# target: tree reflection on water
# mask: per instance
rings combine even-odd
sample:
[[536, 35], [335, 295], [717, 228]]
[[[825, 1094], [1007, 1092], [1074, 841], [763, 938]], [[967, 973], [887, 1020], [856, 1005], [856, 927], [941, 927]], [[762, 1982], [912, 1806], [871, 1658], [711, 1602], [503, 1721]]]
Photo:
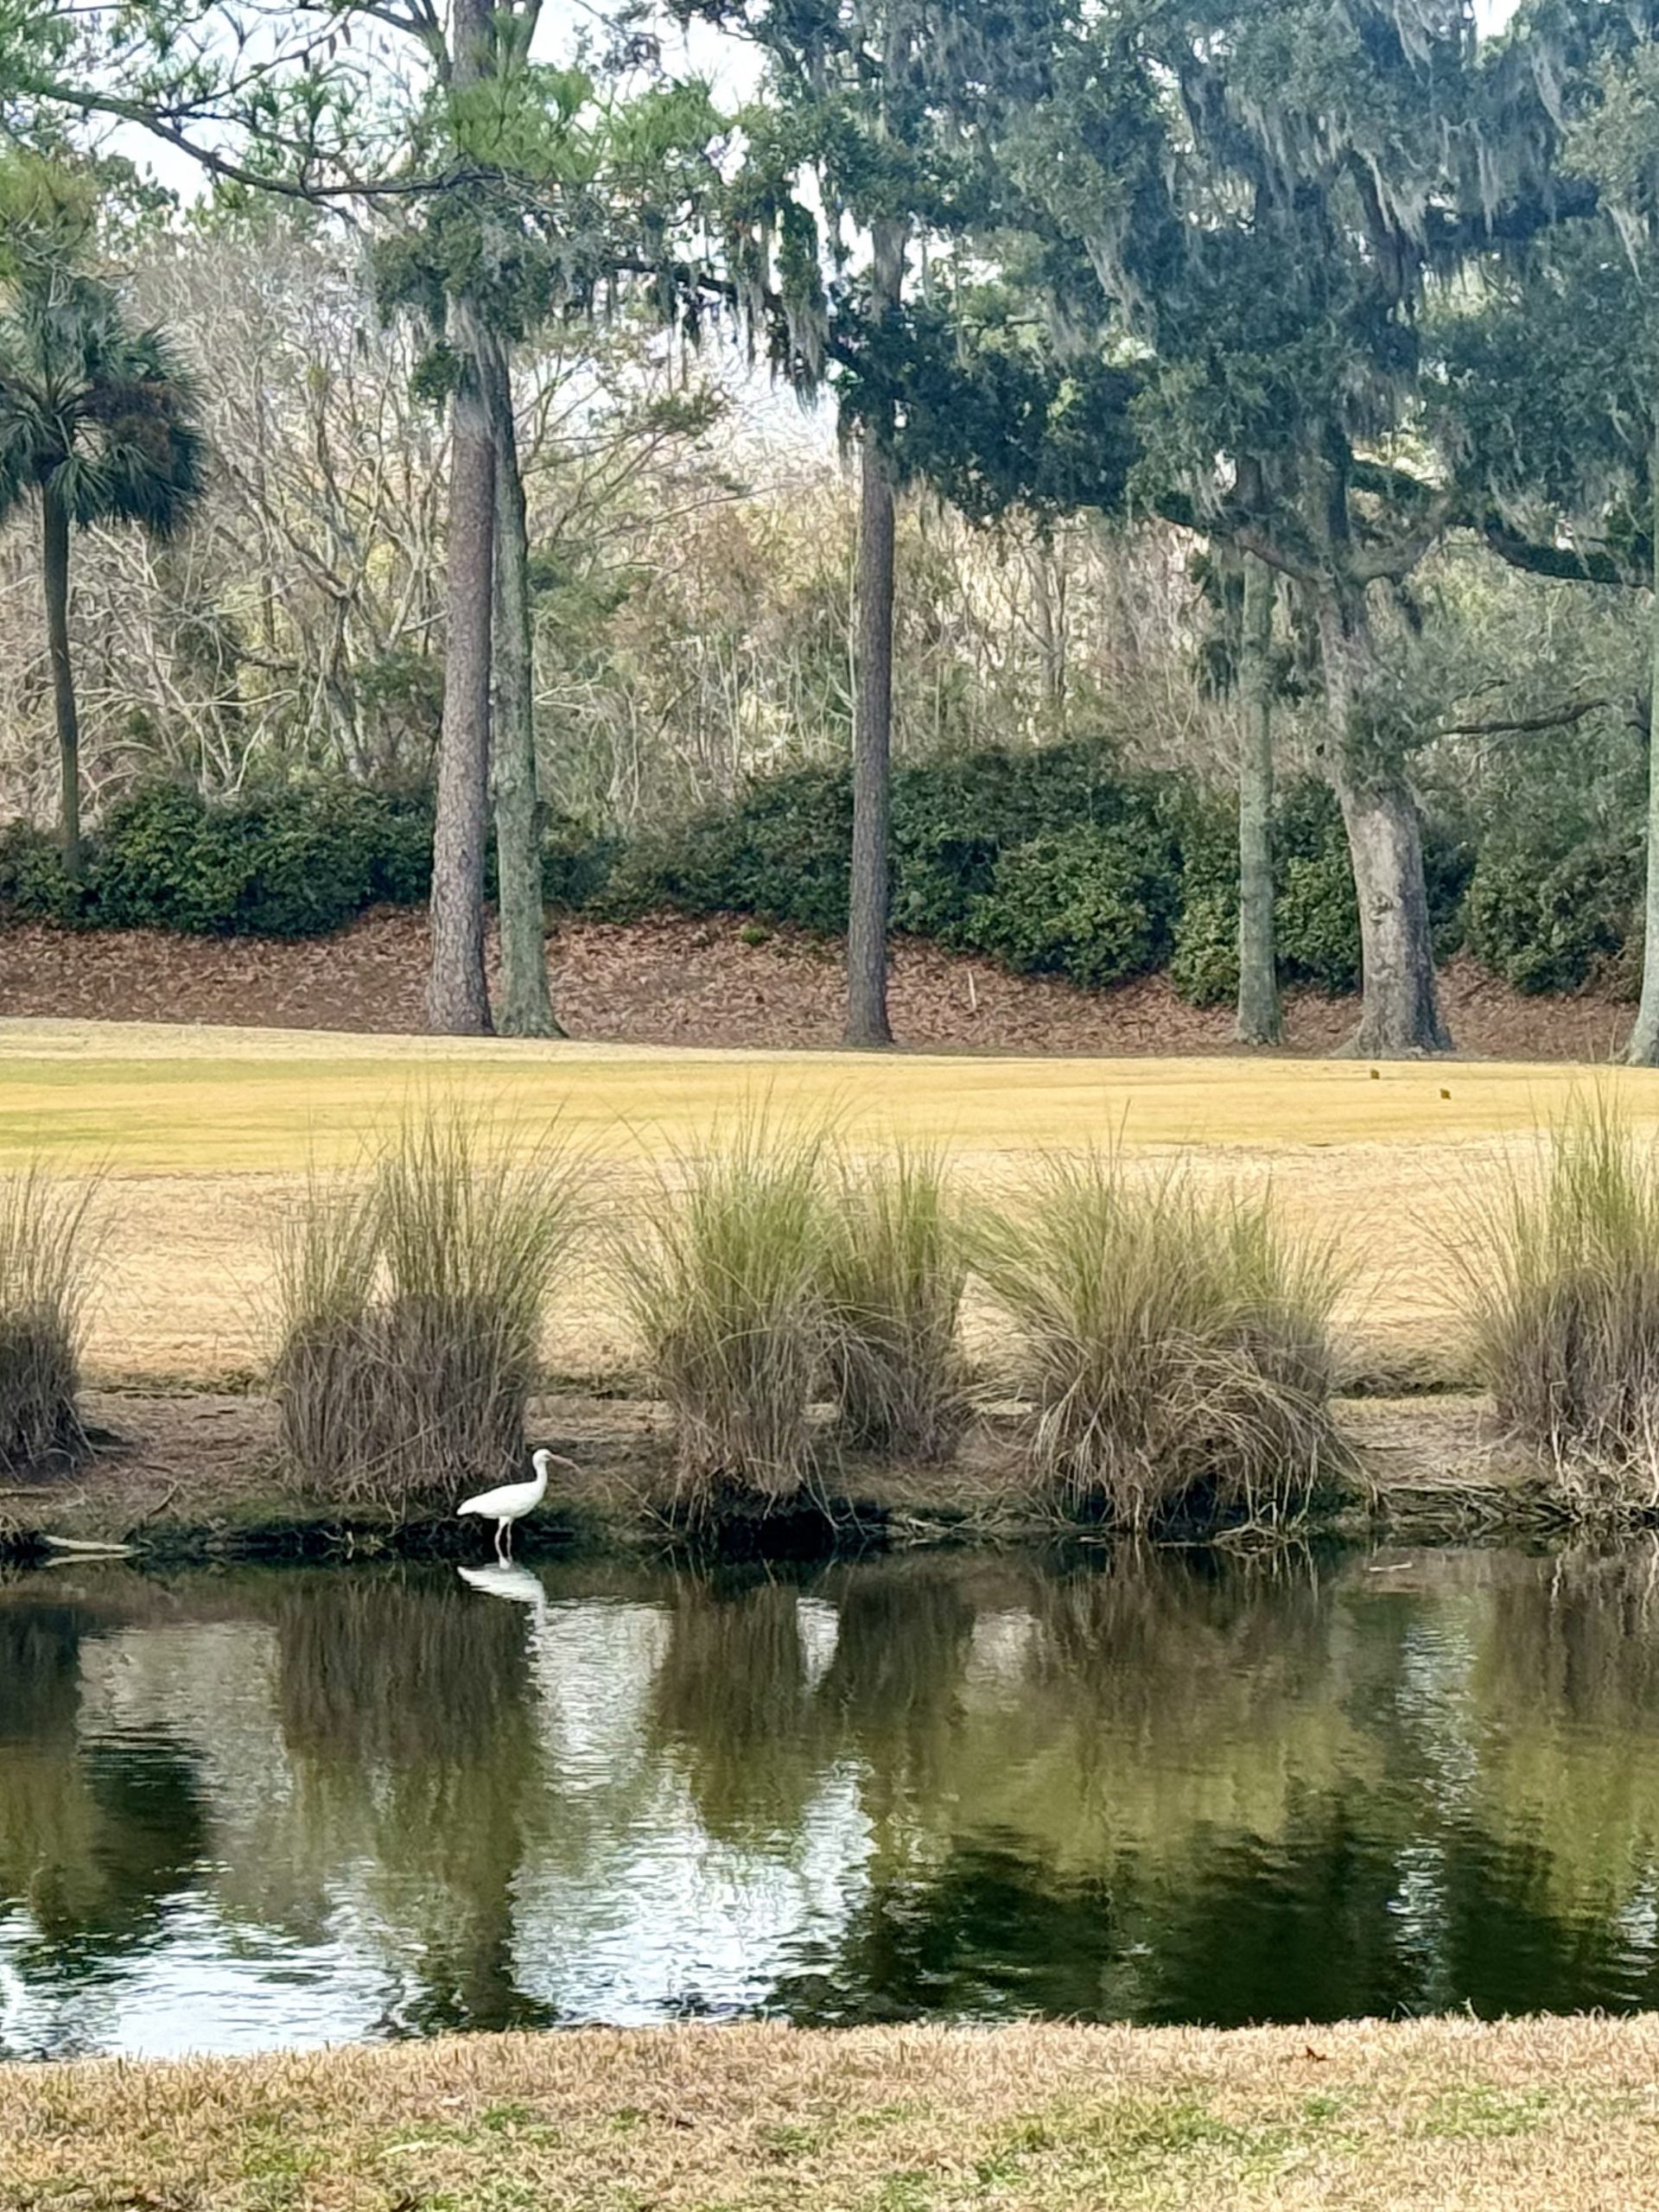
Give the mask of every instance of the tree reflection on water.
[[964, 1554], [844, 1563], [804, 1577], [708, 1577], [638, 1565], [518, 1569], [512, 1580], [420, 1567], [79, 1576], [73, 1599], [42, 1576], [0, 1587], [0, 2048], [161, 2047], [144, 2008], [190, 2000], [205, 2043], [276, 2040], [764, 2008], [810, 2021], [1020, 2014], [1222, 2022], [1472, 2006], [1478, 2012], [1659, 2002], [1659, 1571], [1654, 1557], [1446, 1553], [1263, 1565], [1191, 1553], [1055, 1561]]

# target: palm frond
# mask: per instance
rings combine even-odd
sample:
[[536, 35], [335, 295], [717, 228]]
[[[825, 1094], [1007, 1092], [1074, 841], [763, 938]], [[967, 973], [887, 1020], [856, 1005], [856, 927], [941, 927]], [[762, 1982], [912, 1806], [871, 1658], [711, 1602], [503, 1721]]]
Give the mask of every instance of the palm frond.
[[168, 539], [188, 520], [205, 492], [207, 455], [198, 423], [194, 383], [162, 332], [127, 326], [116, 292], [99, 279], [60, 268], [31, 268], [13, 286], [0, 323], [0, 518], [30, 489], [52, 488], [79, 525], [113, 521], [133, 523], [157, 539]]

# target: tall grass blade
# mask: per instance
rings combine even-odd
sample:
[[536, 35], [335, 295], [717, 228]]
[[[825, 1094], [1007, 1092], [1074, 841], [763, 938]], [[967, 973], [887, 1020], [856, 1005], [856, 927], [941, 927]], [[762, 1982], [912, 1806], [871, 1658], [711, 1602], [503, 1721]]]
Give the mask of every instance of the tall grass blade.
[[569, 1253], [582, 1219], [579, 1156], [555, 1134], [521, 1154], [459, 1113], [430, 1110], [412, 1118], [356, 1185], [313, 1184], [282, 1253], [278, 1280], [281, 1343], [272, 1381], [286, 1453], [311, 1487], [343, 1503], [370, 1502], [397, 1512], [451, 1503], [458, 1490], [502, 1478], [521, 1458], [526, 1408], [538, 1370], [542, 1325], [551, 1280]]
[[73, 1464], [85, 1457], [88, 1446], [78, 1409], [82, 1325], [94, 1253], [90, 1214], [97, 1182], [54, 1179], [37, 1162], [0, 1179], [0, 1467], [9, 1472], [36, 1469], [54, 1459]]
[[1337, 1281], [1326, 1251], [1291, 1240], [1274, 1224], [1267, 1200], [1199, 1192], [1179, 1170], [1147, 1181], [1131, 1175], [1117, 1152], [1050, 1157], [1018, 1203], [984, 1212], [974, 1229], [974, 1262], [1020, 1341], [1023, 1387], [1035, 1403], [1031, 1454], [1035, 1478], [1056, 1506], [1069, 1515], [1097, 1515], [1133, 1531], [1173, 1521], [1281, 1520], [1299, 1508], [1337, 1459], [1329, 1325]]
[[961, 1433], [968, 1408], [966, 1372], [958, 1334], [966, 1270], [962, 1239], [938, 1155], [899, 1146], [886, 1156], [862, 1162], [837, 1161], [826, 1214], [823, 1269], [830, 1393], [837, 1400], [841, 1434], [854, 1447], [897, 1459], [936, 1459], [947, 1456]]
[[727, 1504], [773, 1506], [798, 1497], [815, 1470], [810, 1416], [814, 1385], [823, 1367], [826, 1334], [822, 1262], [825, 1138], [820, 1134], [779, 1135], [760, 1113], [744, 1118], [728, 1141], [677, 1161], [677, 1173], [664, 1177], [615, 1243], [616, 1277], [624, 1304], [658, 1391], [669, 1405], [675, 1432], [675, 1510], [689, 1522], [707, 1519]]
[[1549, 1462], [1564, 1500], [1578, 1512], [1619, 1515], [1659, 1510], [1659, 1154], [1651, 1140], [1638, 1138], [1605, 1096], [1573, 1107], [1545, 1134], [1532, 1164], [1513, 1169], [1493, 1198], [1470, 1205], [1452, 1257], [1463, 1283], [1475, 1366], [1506, 1432], [1539, 1451]]

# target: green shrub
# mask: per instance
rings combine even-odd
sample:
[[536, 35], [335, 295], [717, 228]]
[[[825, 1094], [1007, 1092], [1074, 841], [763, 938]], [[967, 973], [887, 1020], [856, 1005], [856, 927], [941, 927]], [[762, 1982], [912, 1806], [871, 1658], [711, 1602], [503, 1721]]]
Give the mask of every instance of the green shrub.
[[1516, 836], [1491, 842], [1481, 851], [1473, 868], [1465, 910], [1466, 942], [1481, 963], [1524, 993], [1576, 990], [1621, 950], [1635, 930], [1642, 889], [1640, 857], [1633, 847], [1599, 841], [1553, 855], [1547, 842], [1536, 837]]
[[1052, 1158], [1019, 1201], [983, 1214], [975, 1229], [974, 1262], [1021, 1343], [1024, 1382], [1035, 1403], [1033, 1470], [1048, 1499], [1069, 1514], [1098, 1514], [1133, 1531], [1179, 1520], [1282, 1518], [1306, 1500], [1334, 1463], [1338, 1447], [1329, 1407], [1333, 1365], [1328, 1332], [1336, 1281], [1325, 1252], [1285, 1238], [1263, 1200], [1204, 1193], [1178, 1171], [1148, 1181], [1132, 1176], [1116, 1154]]
[[843, 1438], [857, 1448], [912, 1459], [940, 1459], [957, 1439], [966, 1415], [965, 1369], [958, 1334], [966, 1266], [941, 1163], [935, 1154], [899, 1147], [885, 1157], [858, 1164], [841, 1161], [826, 1214], [823, 1274], [830, 1379]]
[[1339, 806], [1327, 784], [1312, 777], [1297, 779], [1285, 786], [1276, 804], [1274, 830], [1276, 886], [1274, 922], [1281, 973], [1286, 981], [1305, 982], [1335, 996], [1356, 990], [1360, 981], [1361, 948], [1357, 896]]
[[114, 806], [101, 825], [87, 861], [87, 910], [106, 926], [170, 929], [193, 934], [222, 933], [231, 930], [253, 865], [245, 811], [208, 809], [194, 792], [164, 785], [140, 791]]
[[1361, 942], [1356, 893], [1346, 855], [1326, 855], [1312, 857], [1292, 855], [1282, 863], [1274, 905], [1275, 936], [1281, 973], [1287, 980], [1307, 982], [1332, 996], [1357, 991], [1361, 977]]
[[372, 1503], [391, 1512], [451, 1508], [466, 1488], [484, 1488], [509, 1476], [522, 1454], [525, 1412], [538, 1370], [541, 1328], [550, 1278], [569, 1251], [579, 1222], [580, 1161], [554, 1137], [518, 1158], [456, 1116], [430, 1112], [410, 1122], [365, 1179], [314, 1186], [288, 1230], [277, 1274], [279, 1339], [272, 1384], [285, 1456], [311, 1490], [340, 1503]]
[[[995, 898], [998, 864], [1013, 850], [1039, 838], [1088, 827], [1122, 832], [1125, 842], [1158, 855], [1142, 872], [1155, 937], [1165, 939], [1179, 905], [1179, 835], [1164, 820], [1166, 779], [1127, 778], [1108, 748], [1084, 741], [1039, 751], [997, 749], [899, 766], [893, 773], [892, 798], [893, 919], [894, 929], [980, 950], [983, 903]], [[837, 935], [846, 928], [852, 820], [851, 772], [842, 766], [809, 766], [779, 772], [750, 784], [734, 809], [705, 812], [678, 826], [648, 833], [618, 857], [598, 887], [583, 894], [588, 908], [607, 918], [627, 918], [664, 906], [692, 913], [734, 912]]]
[[570, 913], [599, 906], [626, 849], [620, 837], [593, 832], [569, 817], [555, 817], [544, 829], [543, 841], [543, 894], [548, 906]]
[[1637, 1137], [1605, 1099], [1570, 1113], [1550, 1131], [1537, 1163], [1509, 1177], [1494, 1198], [1471, 1205], [1451, 1254], [1463, 1286], [1476, 1367], [1508, 1432], [1544, 1453], [1573, 1505], [1625, 1513], [1659, 1514], [1659, 1159], [1651, 1137]]
[[1169, 966], [1170, 980], [1179, 997], [1197, 1007], [1230, 1003], [1236, 998], [1238, 987], [1238, 923], [1236, 887], [1207, 885], [1188, 894], [1175, 930]]
[[998, 862], [1003, 855], [1039, 836], [1085, 826], [1135, 828], [1151, 837], [1161, 835], [1154, 785], [1127, 777], [1111, 749], [1097, 741], [1079, 740], [1039, 750], [995, 748], [907, 764], [895, 771], [893, 793], [893, 921], [895, 928], [950, 944], [974, 946], [976, 912], [981, 900], [993, 894]]
[[699, 815], [673, 832], [648, 836], [613, 873], [597, 897], [600, 912], [620, 918], [665, 906], [690, 913], [738, 912], [830, 933], [845, 931], [851, 836], [851, 779], [847, 770], [808, 767], [751, 784], [734, 810]]
[[71, 924], [81, 918], [85, 894], [63, 873], [60, 849], [55, 838], [19, 820], [0, 831], [0, 902], [22, 918]]
[[971, 910], [968, 931], [974, 944], [1018, 972], [1055, 973], [1084, 988], [1098, 988], [1144, 971], [1154, 964], [1160, 950], [1159, 856], [1125, 832], [1084, 825], [1041, 836], [1001, 855], [989, 892]]
[[106, 927], [156, 927], [191, 934], [257, 934], [294, 938], [327, 933], [375, 902], [406, 904], [423, 899], [429, 886], [431, 812], [422, 799], [395, 799], [356, 785], [309, 788], [222, 805], [207, 805], [195, 793], [174, 786], [149, 786], [115, 805], [92, 844], [85, 889], [85, 917]]
[[74, 886], [64, 876], [55, 843], [40, 832], [14, 823], [0, 840], [0, 899], [20, 915], [118, 929], [147, 927], [197, 935], [252, 934], [293, 938], [329, 933], [371, 905], [423, 903], [429, 892], [432, 815], [429, 801], [345, 785], [308, 787], [212, 806], [193, 791], [174, 785], [147, 786], [115, 804], [88, 843], [83, 881]]

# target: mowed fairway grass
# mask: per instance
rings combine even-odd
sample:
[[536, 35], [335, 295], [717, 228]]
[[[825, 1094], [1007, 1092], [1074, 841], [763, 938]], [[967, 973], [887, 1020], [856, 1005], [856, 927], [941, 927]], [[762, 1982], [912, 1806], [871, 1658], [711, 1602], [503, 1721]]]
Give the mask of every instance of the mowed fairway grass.
[[1484, 2028], [1469, 2021], [1233, 2032], [1009, 2026], [993, 2033], [923, 2029], [797, 2033], [780, 2028], [697, 2027], [493, 2037], [233, 2063], [0, 2069], [0, 2207], [10, 2212], [163, 2208], [175, 2212], [513, 2212], [540, 2206], [590, 2212], [1236, 2212], [1256, 2206], [1289, 2212], [1640, 2212], [1659, 2206], [1659, 2024], [1650, 2019], [1518, 2022]]
[[[524, 1143], [556, 1126], [591, 1154], [595, 1198], [622, 1210], [643, 1177], [760, 1106], [779, 1125], [830, 1122], [859, 1149], [899, 1136], [948, 1151], [964, 1189], [1002, 1189], [1045, 1147], [1116, 1141], [1151, 1164], [1182, 1156], [1201, 1173], [1253, 1185], [1269, 1178], [1288, 1218], [1331, 1233], [1350, 1272], [1343, 1321], [1354, 1342], [1382, 1358], [1442, 1353], [1449, 1327], [1447, 1247], [1462, 1207], [1573, 1097], [1600, 1089], [1640, 1122], [1659, 1128], [1659, 1074], [1534, 1065], [1408, 1064], [1232, 1058], [1109, 1059], [781, 1053], [372, 1038], [302, 1032], [22, 1021], [0, 1024], [0, 1165], [40, 1157], [66, 1174], [101, 1173], [105, 1246], [88, 1349], [94, 1374], [211, 1378], [257, 1360], [264, 1347], [273, 1236], [311, 1167], [350, 1166], [404, 1114], [429, 1101], [459, 1106]], [[574, 1367], [601, 1366], [627, 1355], [599, 1285], [569, 1285], [556, 1311], [550, 1355]]]

